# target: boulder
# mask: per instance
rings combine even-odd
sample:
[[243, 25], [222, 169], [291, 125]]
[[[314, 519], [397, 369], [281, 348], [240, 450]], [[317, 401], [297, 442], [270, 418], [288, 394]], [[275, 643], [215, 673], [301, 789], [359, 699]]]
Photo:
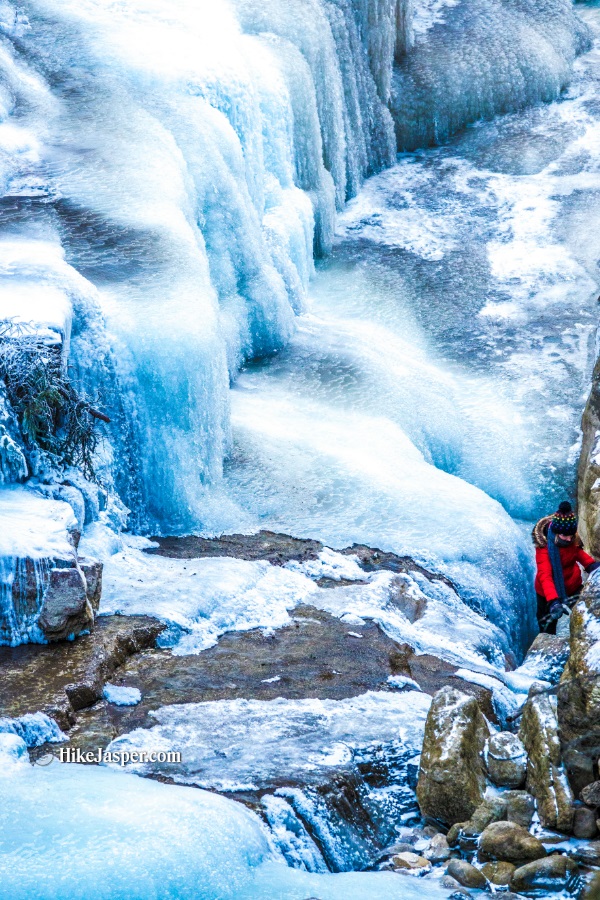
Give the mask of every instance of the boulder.
[[509, 732], [501, 732], [491, 736], [486, 745], [484, 757], [489, 777], [494, 784], [501, 787], [518, 788], [524, 784], [527, 770], [527, 754], [524, 746], [518, 736]]
[[524, 791], [518, 791], [507, 791], [502, 795], [506, 805], [506, 819], [528, 829], [531, 824], [535, 810], [535, 801], [532, 795]]
[[435, 694], [427, 718], [417, 788], [417, 798], [423, 815], [440, 820], [449, 825], [469, 819], [483, 801], [486, 783], [482, 754], [489, 732], [489, 728], [474, 698], [447, 686]]
[[496, 822], [488, 826], [481, 836], [479, 844], [479, 856], [483, 860], [493, 861], [497, 860], [523, 864], [546, 856], [546, 851], [541, 842], [522, 827], [512, 822]]
[[516, 868], [513, 864], [507, 862], [500, 861], [496, 862], [489, 862], [484, 865], [481, 870], [488, 881], [494, 885], [505, 887], [509, 885], [513, 874]]
[[595, 781], [583, 788], [580, 795], [582, 800], [590, 807], [600, 807], [600, 781]]
[[580, 839], [592, 839], [597, 835], [596, 812], [588, 807], [583, 806], [575, 808], [573, 823], [573, 836]]
[[392, 857], [391, 862], [394, 870], [410, 874], [420, 875], [424, 875], [431, 871], [432, 867], [431, 862], [415, 853], [411, 852], [402, 852]]
[[446, 874], [452, 877], [461, 885], [468, 888], [479, 889], [484, 889], [487, 885], [487, 880], [480, 870], [464, 860], [460, 859], [452, 859], [446, 870]]
[[44, 594], [38, 625], [46, 639], [50, 642], [64, 640], [90, 630], [94, 624], [95, 615], [98, 611], [101, 593], [102, 579], [102, 564], [98, 562], [82, 562], [76, 567], [51, 569], [48, 586]]
[[447, 861], [451, 855], [451, 851], [446, 838], [443, 834], [436, 834], [431, 841], [430, 847], [424, 853], [425, 858], [435, 865]]
[[527, 789], [536, 799], [539, 818], [545, 828], [555, 829], [565, 833], [571, 833], [573, 818], [573, 794], [562, 762], [558, 728], [556, 698], [546, 693], [529, 696], [524, 708], [521, 719], [520, 736], [528, 754], [527, 777]]
[[517, 869], [514, 873], [509, 886], [515, 891], [524, 892], [544, 890], [545, 891], [561, 891], [578, 868], [574, 861], [565, 856], [555, 854], [546, 858], [533, 861]]
[[575, 605], [570, 618], [570, 655], [558, 688], [558, 717], [564, 764], [573, 789], [576, 794], [597, 778], [595, 765], [600, 755], [600, 654], [598, 650], [598, 636], [600, 632], [600, 582], [595, 578], [587, 583], [582, 594], [582, 600]]

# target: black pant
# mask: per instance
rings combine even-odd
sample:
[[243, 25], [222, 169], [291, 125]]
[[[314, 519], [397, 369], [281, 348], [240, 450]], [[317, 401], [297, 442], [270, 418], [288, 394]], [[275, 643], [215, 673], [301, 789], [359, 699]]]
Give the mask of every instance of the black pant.
[[[558, 620], [547, 621], [546, 618], [549, 611], [550, 605], [546, 600], [544, 596], [536, 593], [537, 605], [537, 614], [538, 624], [541, 632], [554, 635], [556, 634]], [[567, 605], [573, 606], [582, 591], [578, 591], [567, 599]]]

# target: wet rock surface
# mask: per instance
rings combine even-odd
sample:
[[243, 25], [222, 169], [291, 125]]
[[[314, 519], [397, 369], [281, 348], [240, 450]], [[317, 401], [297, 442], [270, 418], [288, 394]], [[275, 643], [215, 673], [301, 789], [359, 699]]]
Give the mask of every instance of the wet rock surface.
[[49, 646], [25, 645], [14, 648], [0, 647], [0, 716], [17, 717], [27, 713], [42, 711], [54, 718], [64, 731], [75, 725], [77, 712], [99, 700], [105, 683], [130, 656], [154, 646], [164, 626], [150, 617], [114, 617], [98, 619], [97, 626], [91, 634], [82, 636], [73, 642], [60, 642]]
[[558, 688], [558, 718], [560, 726], [561, 748], [566, 768], [573, 790], [577, 794], [598, 777], [597, 762], [600, 755], [600, 658], [598, 654], [598, 636], [600, 632], [600, 585], [595, 577], [589, 581], [584, 589], [581, 600], [572, 611], [570, 626], [570, 655]]
[[513, 890], [519, 892], [527, 892], [533, 890], [559, 891], [565, 888], [571, 877], [576, 873], [578, 868], [576, 863], [567, 857], [559, 855], [553, 855], [546, 858], [536, 860], [516, 869], [509, 884]]

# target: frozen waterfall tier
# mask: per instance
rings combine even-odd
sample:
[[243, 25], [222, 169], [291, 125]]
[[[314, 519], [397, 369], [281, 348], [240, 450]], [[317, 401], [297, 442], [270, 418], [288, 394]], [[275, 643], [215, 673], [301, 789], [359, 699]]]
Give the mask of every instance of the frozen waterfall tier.
[[259, 818], [245, 807], [212, 793], [162, 784], [106, 769], [54, 763], [46, 768], [28, 765], [25, 743], [16, 735], [0, 735], [0, 801], [2, 891], [8, 896], [34, 896], [46, 900], [59, 896], [65, 900], [74, 900], [84, 893], [87, 900], [121, 900], [125, 895], [132, 900], [146, 900], [150, 896], [175, 896], [181, 900], [277, 900], [282, 896], [294, 900], [316, 895], [326, 900], [440, 900], [447, 895], [435, 883], [426, 887], [391, 873], [320, 875], [289, 868], [274, 846]]
[[14, 646], [30, 642], [41, 643], [71, 637], [91, 628], [100, 602], [102, 564], [78, 558], [76, 548], [78, 521], [69, 503], [48, 499], [26, 488], [14, 487], [0, 489], [0, 645]]
[[[246, 360], [274, 353], [289, 341], [313, 271], [313, 252], [322, 253], [332, 246], [336, 211], [359, 190], [365, 177], [394, 162], [396, 141], [390, 103], [394, 58], [398, 60], [396, 104], [406, 101], [411, 109], [397, 111], [399, 127], [432, 135], [430, 108], [439, 127], [437, 139], [472, 118], [557, 95], [582, 40], [581, 27], [565, 0], [541, 4], [386, 0], [217, 0], [206, 7], [161, 0], [140, 0], [118, 5], [101, 0], [31, 0], [24, 8], [6, 0], [0, 7], [1, 123], [3, 217], [0, 229], [2, 248], [28, 246], [27, 260], [0, 258], [0, 290], [28, 292], [22, 314], [48, 325], [50, 304], [72, 310], [71, 362], [77, 378], [90, 396], [100, 396], [114, 423], [101, 460], [107, 484], [113, 479], [132, 514], [131, 527], [151, 533], [219, 532], [241, 528], [239, 511], [220, 490], [224, 457], [231, 449], [229, 382]], [[498, 86], [513, 85], [510, 103]]]
[[[416, 3], [417, 15], [416, 41], [410, 52], [399, 60], [394, 73], [391, 107], [395, 122], [399, 150], [406, 151], [441, 143], [470, 122], [516, 111], [533, 104], [555, 100], [571, 80], [573, 63], [577, 55], [590, 47], [590, 34], [576, 14], [570, 0], [519, 0], [509, 3], [498, 0], [484, 0], [428, 2]], [[419, 12], [424, 6], [437, 13], [421, 26]]]

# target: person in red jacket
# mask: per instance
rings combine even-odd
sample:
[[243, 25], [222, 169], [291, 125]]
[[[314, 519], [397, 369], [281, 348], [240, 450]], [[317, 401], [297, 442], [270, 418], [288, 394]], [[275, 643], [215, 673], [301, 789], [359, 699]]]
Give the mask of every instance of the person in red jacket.
[[577, 533], [577, 518], [569, 501], [562, 501], [557, 512], [540, 520], [536, 525], [532, 533], [534, 544], [536, 548], [536, 569], [535, 587], [537, 598], [537, 617], [541, 631], [552, 634], [556, 633], [557, 622], [563, 614], [565, 605], [573, 606], [582, 588], [582, 567], [588, 574], [600, 567], [600, 563], [584, 551], [581, 541]]

